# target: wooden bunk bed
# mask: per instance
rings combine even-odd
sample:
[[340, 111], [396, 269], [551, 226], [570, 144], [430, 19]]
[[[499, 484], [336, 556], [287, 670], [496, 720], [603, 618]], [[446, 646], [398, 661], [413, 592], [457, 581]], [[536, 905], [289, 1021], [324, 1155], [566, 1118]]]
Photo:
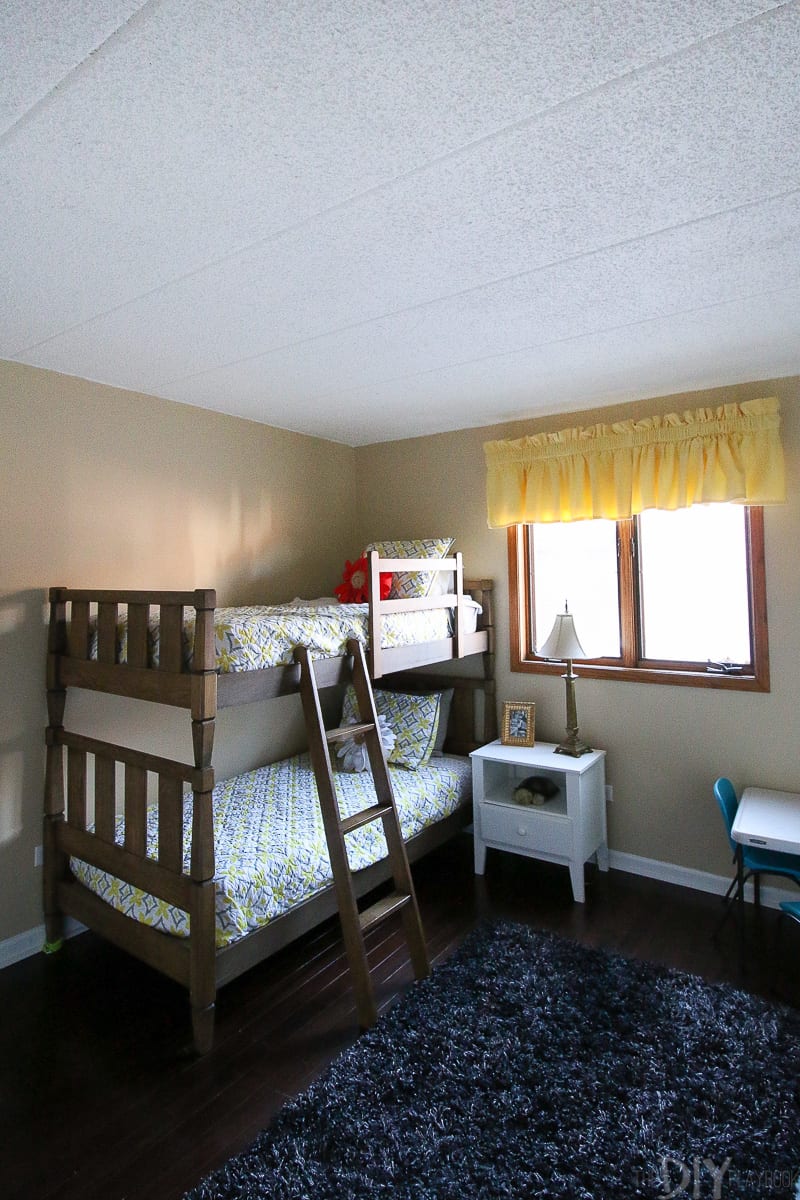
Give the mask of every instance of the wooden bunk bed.
[[[215, 591], [165, 592], [51, 589], [50, 594], [47, 682], [48, 719], [44, 827], [44, 905], [48, 951], [60, 947], [65, 915], [76, 919], [189, 989], [195, 1049], [201, 1054], [211, 1048], [216, 990], [337, 911], [335, 887], [328, 886], [256, 929], [221, 947], [216, 944], [213, 744], [217, 712], [221, 708], [299, 692], [301, 671], [295, 662], [253, 670], [221, 670], [215, 639]], [[439, 560], [382, 559], [370, 553], [370, 599], [366, 616], [368, 665], [371, 678], [390, 690], [454, 689], [445, 753], [463, 755], [495, 736], [492, 583], [484, 579], [464, 582], [461, 555]], [[186, 709], [191, 719], [194, 762], [189, 764], [106, 742], [64, 729], [66, 699], [69, 688], [82, 688]], [[123, 914], [81, 883], [70, 866], [76, 859], [188, 914], [189, 936], [178, 937]], [[422, 643], [384, 647], [383, 622], [393, 614], [433, 609], [451, 610], [449, 636]], [[389, 570], [453, 571], [454, 592], [405, 600], [380, 600], [379, 575]], [[471, 819], [471, 805], [467, 804], [419, 832], [405, 844], [410, 862], [444, 842]], [[314, 661], [317, 682], [322, 688], [344, 683], [349, 676], [349, 659], [344, 653]], [[480, 675], [419, 674], [418, 667], [478, 654]], [[389, 861], [381, 859], [352, 876], [357, 896], [363, 896], [390, 877]], [[483, 608], [474, 632], [469, 627], [469, 596]], [[157, 846], [148, 845], [148, 823], [157, 811]], [[184, 808], [190, 792], [191, 808], [188, 855]], [[125, 619], [124, 661], [120, 661], [120, 624]], [[158, 653], [153, 655], [152, 630], [158, 629]]]

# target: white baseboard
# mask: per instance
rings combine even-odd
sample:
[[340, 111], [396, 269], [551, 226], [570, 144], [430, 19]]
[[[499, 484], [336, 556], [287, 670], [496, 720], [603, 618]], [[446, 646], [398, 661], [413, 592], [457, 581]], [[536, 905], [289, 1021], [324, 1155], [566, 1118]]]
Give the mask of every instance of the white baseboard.
[[[662, 861], [611, 850], [609, 854], [609, 865], [613, 869], [721, 896], [726, 893], [733, 877], [733, 868], [730, 876], [720, 876]], [[795, 889], [789, 890], [776, 887], [766, 886], [762, 883], [760, 894], [761, 905], [776, 909], [783, 900], [800, 900], [800, 893]], [[745, 899], [753, 902], [753, 885], [750, 881], [745, 887]]]
[[[725, 894], [733, 877], [720, 876], [692, 868], [612, 850], [608, 853], [610, 869], [658, 880], [672, 884], [721, 896]], [[45, 941], [45, 929], [44, 924], [0, 942], [0, 970], [41, 951]], [[789, 890], [761, 885], [761, 902], [765, 907], [777, 908], [782, 900], [798, 900], [800, 894], [797, 890]], [[71, 937], [85, 931], [86, 926], [68, 917], [65, 922], [65, 937]], [[746, 899], [753, 901], [752, 882], [746, 886]]]
[[[46, 939], [45, 926], [42, 924], [32, 929], [0, 942], [0, 969], [4, 968], [42, 951]], [[65, 937], [70, 938], [86, 930], [86, 926], [68, 916], [65, 920]]]

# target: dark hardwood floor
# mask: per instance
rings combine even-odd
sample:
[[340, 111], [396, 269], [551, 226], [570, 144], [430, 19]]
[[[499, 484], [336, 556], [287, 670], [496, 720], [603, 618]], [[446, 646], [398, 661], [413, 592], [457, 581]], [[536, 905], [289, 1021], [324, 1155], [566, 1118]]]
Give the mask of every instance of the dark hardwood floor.
[[[182, 989], [88, 933], [73, 939], [54, 957], [37, 956], [0, 971], [0, 1043], [3, 1200], [175, 1200], [213, 1168], [249, 1143], [289, 1097], [298, 1093], [359, 1035], [336, 921], [332, 921], [226, 987], [218, 995], [215, 1048], [204, 1059], [193, 1058], [184, 1051], [189, 1035], [188, 999]], [[777, 915], [771, 911], [749, 932], [750, 964], [744, 977], [739, 970], [735, 924], [727, 922], [716, 942], [711, 936], [722, 910], [719, 898], [616, 872], [605, 875], [587, 867], [587, 904], [573, 904], [567, 870], [490, 851], [484, 880], [473, 876], [471, 840], [463, 836], [414, 867], [428, 944], [434, 964], [450, 955], [478, 920], [503, 916], [630, 956], [644, 958], [800, 1005], [800, 974], [790, 964], [800, 957], [800, 927], [784, 920], [776, 945]], [[394, 928], [386, 927], [369, 942], [381, 1008], [387, 1008], [411, 983], [402, 940]]]

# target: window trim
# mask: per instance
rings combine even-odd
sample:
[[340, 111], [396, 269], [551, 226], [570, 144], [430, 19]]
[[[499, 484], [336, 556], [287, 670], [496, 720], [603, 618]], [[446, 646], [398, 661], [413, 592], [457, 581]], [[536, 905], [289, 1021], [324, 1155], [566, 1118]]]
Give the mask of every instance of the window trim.
[[[624, 661], [601, 659], [581, 661], [578, 665], [579, 673], [586, 678], [615, 679], [643, 683], [657, 683], [725, 690], [769, 692], [770, 686], [763, 506], [747, 506], [745, 524], [748, 559], [748, 584], [753, 662], [752, 674], [727, 675], [695, 670], [674, 662], [661, 662], [657, 660], [636, 660], [631, 650], [636, 644], [634, 613], [636, 602], [636, 582], [631, 554], [620, 554], [620, 592], [627, 597], [627, 603], [620, 604], [622, 650]], [[563, 675], [563, 665], [549, 662], [536, 656], [532, 648], [530, 541], [525, 524], [508, 526], [509, 630], [511, 671], [547, 675]], [[623, 522], [617, 522], [618, 532]]]

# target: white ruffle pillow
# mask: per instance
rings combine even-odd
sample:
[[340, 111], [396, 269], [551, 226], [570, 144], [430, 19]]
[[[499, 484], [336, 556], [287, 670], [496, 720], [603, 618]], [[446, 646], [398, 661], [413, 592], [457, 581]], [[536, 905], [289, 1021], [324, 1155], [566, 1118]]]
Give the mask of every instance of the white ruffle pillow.
[[[369, 758], [363, 734], [348, 739], [340, 745], [336, 751], [339, 769], [346, 772], [356, 773], [366, 771], [369, 767]], [[388, 758], [395, 745], [395, 736], [386, 718], [379, 714], [378, 719], [378, 730], [385, 753]], [[342, 724], [358, 724], [358, 717], [354, 715], [352, 719]]]

